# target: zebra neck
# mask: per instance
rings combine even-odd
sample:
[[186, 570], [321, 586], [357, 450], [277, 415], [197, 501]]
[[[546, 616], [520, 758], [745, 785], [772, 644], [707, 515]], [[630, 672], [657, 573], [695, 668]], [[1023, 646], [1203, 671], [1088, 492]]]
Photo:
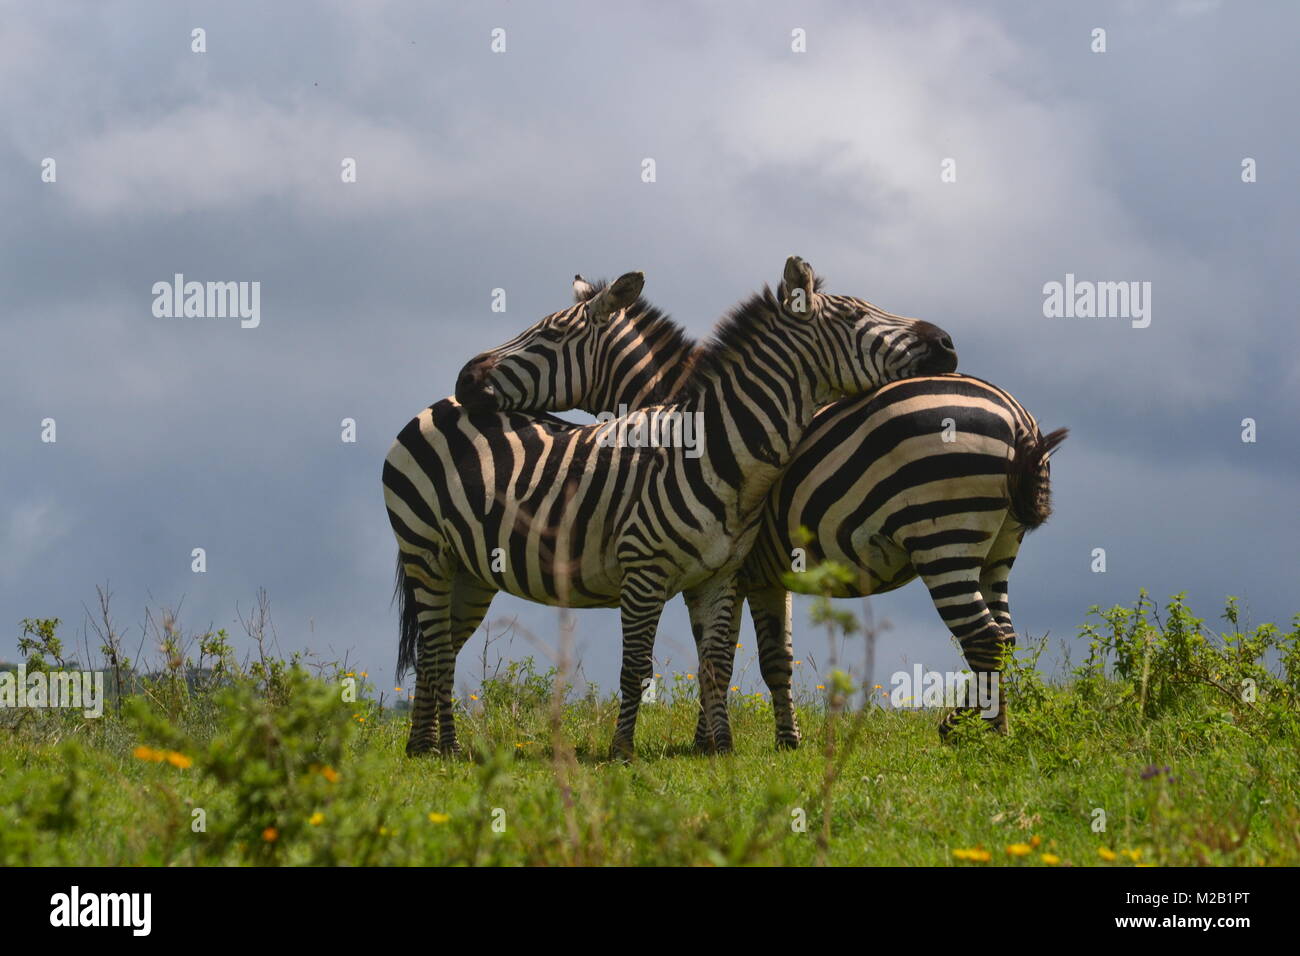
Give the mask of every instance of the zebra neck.
[[746, 363], [731, 363], [711, 373], [694, 396], [681, 403], [682, 409], [701, 413], [706, 466], [738, 491], [742, 513], [758, 505], [794, 453], [794, 449], [813, 420], [818, 407], [813, 395], [816, 387], [809, 368], [800, 376], [791, 366], [800, 360], [791, 355], [785, 367], [765, 365], [760, 368], [746, 367]]
[[583, 409], [593, 414], [609, 411], [618, 414], [620, 409], [636, 410], [669, 402], [678, 393], [690, 375], [695, 351], [694, 343], [685, 341], [667, 349], [655, 349], [643, 344], [639, 348], [608, 357], [602, 364], [616, 373], [621, 373], [607, 381], [598, 381], [593, 389], [593, 397]]

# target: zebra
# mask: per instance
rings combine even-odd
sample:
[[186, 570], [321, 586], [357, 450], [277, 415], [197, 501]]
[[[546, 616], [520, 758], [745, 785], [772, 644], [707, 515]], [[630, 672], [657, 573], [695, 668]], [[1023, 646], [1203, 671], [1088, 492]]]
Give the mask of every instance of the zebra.
[[[766, 286], [721, 320], [710, 343], [692, 353], [690, 374], [670, 402], [631, 413], [641, 421], [654, 412], [702, 416], [704, 455], [692, 458], [683, 447], [629, 447], [608, 440], [618, 421], [583, 426], [511, 411], [511, 389], [530, 349], [588, 331], [635, 301], [644, 278], [624, 276], [598, 296], [541, 320], [457, 383], [457, 397], [433, 404], [402, 429], [385, 459], [383, 478], [386, 505], [397, 542], [401, 631], [399, 673], [415, 663], [416, 687], [407, 754], [434, 750], [435, 723], [441, 753], [457, 750], [451, 698], [456, 653], [477, 627], [497, 590], [554, 606], [620, 608], [623, 638], [619, 712], [611, 752], [614, 757], [630, 757], [642, 682], [650, 677], [653, 640], [663, 605], [676, 592], [685, 594], [696, 638], [705, 650], [701, 677], [730, 653], [717, 645], [730, 630], [737, 601], [736, 572], [756, 533], [765, 496], [819, 407], [840, 395], [855, 395], [908, 376], [955, 369], [957, 357], [948, 333], [927, 322], [887, 315], [859, 299], [820, 292], [811, 265], [791, 256], [775, 293]], [[725, 716], [725, 689], [701, 679], [702, 703], [710, 720]], [[560, 363], [551, 367], [550, 378], [569, 385], [588, 378], [579, 368]]]
[[[797, 548], [809, 567], [826, 560], [850, 569], [853, 579], [833, 585], [833, 597], [862, 597], [892, 591], [919, 577], [974, 674], [1001, 672], [1004, 654], [1016, 644], [1008, 597], [1009, 576], [1025, 534], [1043, 524], [1051, 514], [1049, 456], [1069, 434], [1064, 427], [1044, 436], [1033, 416], [1009, 393], [979, 378], [952, 374], [918, 377], [886, 385], [875, 393], [839, 402], [819, 412], [766, 501], [759, 535], [740, 572], [740, 586], [754, 621], [761, 673], [772, 694], [778, 747], [797, 748], [800, 737], [790, 694], [792, 673], [791, 612], [787, 583], [800, 589], [798, 576], [788, 577]], [[1004, 733], [1008, 728], [1008, 708], [999, 685], [991, 726]], [[938, 728], [942, 737], [974, 706], [960, 706], [946, 713]], [[715, 662], [719, 680], [730, 680], [730, 660]], [[708, 728], [702, 720], [697, 728], [696, 746], [707, 746]], [[734, 653], [735, 634], [724, 646]]]
[[[1009, 393], [971, 375], [943, 374], [890, 383], [874, 393], [842, 401], [820, 410], [765, 502], [761, 531], [741, 571], [740, 592], [749, 603], [756, 630], [761, 675], [772, 696], [778, 748], [797, 748], [800, 738], [791, 692], [793, 657], [787, 573], [798, 548], [807, 562], [833, 560], [853, 571], [856, 578], [839, 586], [836, 597], [858, 597], [892, 591], [922, 576], [941, 615], [974, 671], [992, 670], [1002, 649], [1015, 644], [1008, 600], [1008, 579], [1025, 533], [1043, 524], [1051, 513], [1049, 455], [1068, 435], [1064, 428], [1043, 436], [1033, 416]], [[556, 322], [548, 334], [526, 335], [469, 361], [458, 379], [457, 394], [469, 401], [492, 368], [498, 369], [499, 402], [509, 408], [541, 411], [577, 408], [595, 414], [623, 403], [635, 409], [654, 369], [655, 396], [671, 395], [691, 369], [695, 345], [657, 311], [642, 301], [606, 324]], [[694, 740], [702, 751], [716, 746], [703, 709]], [[575, 300], [580, 303], [604, 291], [578, 275], [574, 283]], [[946, 713], [939, 730], [944, 736], [966, 707]], [[732, 664], [728, 656], [718, 665], [721, 684], [729, 683]], [[993, 727], [1006, 730], [1006, 702], [1001, 699]], [[725, 647], [736, 647], [734, 632]]]

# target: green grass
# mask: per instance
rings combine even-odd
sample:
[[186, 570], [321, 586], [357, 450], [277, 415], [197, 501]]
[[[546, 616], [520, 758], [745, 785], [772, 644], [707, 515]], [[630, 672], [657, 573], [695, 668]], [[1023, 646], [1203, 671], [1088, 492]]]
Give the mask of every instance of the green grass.
[[[733, 695], [734, 755], [714, 757], [689, 753], [696, 713], [694, 682], [680, 678], [640, 714], [635, 762], [606, 760], [617, 701], [591, 693], [555, 706], [551, 677], [517, 666], [461, 702], [458, 724], [464, 757], [406, 759], [406, 716], [370, 702], [343, 703], [336, 680], [320, 681], [290, 667], [259, 678], [237, 672], [225, 690], [202, 690], [163, 680], [100, 721], [49, 711], [0, 728], [0, 864], [442, 864], [475, 865], [662, 864], [1057, 865], [1295, 865], [1300, 863], [1300, 762], [1291, 653], [1300, 631], [1273, 635], [1267, 654], [1283, 655], [1254, 701], [1243, 703], [1221, 689], [1251, 665], [1240, 640], [1208, 641], [1181, 659], [1178, 612], [1156, 627], [1138, 607], [1103, 614], [1104, 626], [1090, 634], [1096, 658], [1058, 685], [1040, 681], [1027, 654], [1011, 672], [1011, 735], [963, 725], [949, 744], [939, 742], [936, 712], [875, 708], [832, 715], [817, 701], [800, 707], [803, 746], [797, 751], [776, 752], [771, 707], [756, 695]], [[986, 850], [990, 860], [963, 861], [953, 851]], [[204, 832], [193, 830], [196, 808], [204, 813]], [[834, 757], [826, 738], [834, 721]]]

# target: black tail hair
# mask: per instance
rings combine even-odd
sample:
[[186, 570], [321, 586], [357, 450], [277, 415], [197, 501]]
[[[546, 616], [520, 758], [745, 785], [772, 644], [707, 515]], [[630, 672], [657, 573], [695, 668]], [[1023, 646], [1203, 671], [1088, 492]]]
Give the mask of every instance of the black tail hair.
[[397, 604], [399, 615], [399, 645], [396, 676], [396, 681], [400, 685], [407, 671], [415, 667], [420, 631], [413, 585], [404, 572], [402, 556], [399, 551], [396, 566], [396, 574], [394, 600]]
[[1047, 457], [1068, 437], [1068, 428], [1060, 428], [1045, 436], [1039, 432], [1032, 436], [1026, 434], [1017, 441], [1015, 456], [1008, 464], [1008, 483], [1012, 516], [1028, 530], [1033, 530], [1047, 521], [1051, 514], [1050, 464]]

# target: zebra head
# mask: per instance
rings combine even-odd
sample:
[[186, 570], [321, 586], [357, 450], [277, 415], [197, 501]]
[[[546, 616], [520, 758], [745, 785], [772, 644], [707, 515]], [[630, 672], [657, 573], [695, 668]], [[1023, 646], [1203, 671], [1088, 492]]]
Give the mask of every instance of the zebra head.
[[607, 285], [593, 285], [577, 275], [573, 283], [575, 306], [549, 315], [504, 344], [473, 357], [459, 373], [455, 391], [457, 401], [471, 411], [558, 411], [577, 408], [595, 412], [624, 402], [635, 408], [660, 394], [666, 387], [661, 373], [665, 366], [677, 364], [691, 346], [677, 325], [639, 298], [645, 280], [642, 272], [629, 272]]
[[823, 293], [810, 265], [796, 255], [788, 258], [777, 296], [782, 314], [791, 324], [794, 337], [808, 341], [812, 354], [817, 357], [824, 378], [816, 398], [820, 402], [870, 391], [892, 381], [913, 376], [953, 372], [957, 367], [957, 356], [950, 336], [942, 329], [926, 321], [892, 315], [863, 300], [853, 297]]

